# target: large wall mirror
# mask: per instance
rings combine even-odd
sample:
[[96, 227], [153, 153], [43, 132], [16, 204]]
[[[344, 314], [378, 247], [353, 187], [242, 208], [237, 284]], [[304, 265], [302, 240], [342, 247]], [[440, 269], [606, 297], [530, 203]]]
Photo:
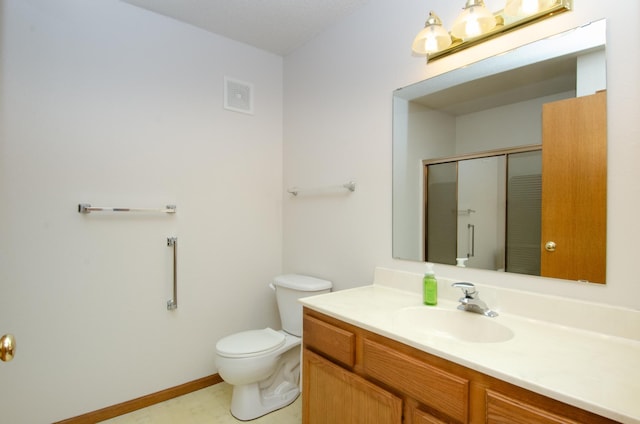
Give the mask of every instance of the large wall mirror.
[[400, 259], [438, 263], [572, 280], [606, 283], [606, 251], [606, 22], [602, 20], [518, 48], [511, 51], [397, 90], [393, 93], [393, 256]]

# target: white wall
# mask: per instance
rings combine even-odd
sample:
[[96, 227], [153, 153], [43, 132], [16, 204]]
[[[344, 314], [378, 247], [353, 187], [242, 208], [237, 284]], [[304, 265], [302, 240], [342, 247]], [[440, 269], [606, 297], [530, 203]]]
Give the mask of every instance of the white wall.
[[640, 173], [637, 161], [640, 156], [640, 122], [640, 94], [637, 84], [640, 62], [633, 40], [640, 40], [640, 30], [634, 23], [640, 12], [640, 2], [626, 0], [613, 7], [596, 0], [576, 0], [574, 10], [424, 66], [424, 59], [411, 56], [410, 47], [414, 36], [422, 28], [429, 10], [435, 10], [449, 26], [463, 3], [441, 0], [410, 0], [399, 2], [374, 0], [285, 59], [285, 114], [284, 185], [321, 185], [352, 178], [358, 182], [356, 193], [338, 200], [284, 198], [284, 271], [305, 271], [333, 280], [337, 289], [371, 283], [375, 266], [386, 266], [417, 272], [423, 271], [423, 264], [391, 259], [391, 114], [393, 90], [545, 36], [560, 32], [601, 18], [607, 18], [607, 71], [609, 140], [607, 274], [608, 284], [604, 287], [439, 265], [434, 269], [442, 276], [639, 308], [632, 294], [638, 283], [635, 246], [640, 238], [640, 229], [636, 217], [640, 202]]
[[452, 156], [456, 145], [449, 142], [456, 139], [456, 121], [454, 116], [428, 108], [423, 105], [394, 96], [394, 116], [393, 137], [396, 141], [393, 156], [393, 166], [405, 170], [405, 174], [397, 173], [393, 183], [393, 200], [395, 207], [392, 212], [395, 218], [393, 222], [394, 241], [393, 251], [396, 256], [406, 258], [424, 258], [424, 218], [421, 210], [424, 204], [424, 170], [423, 159]]
[[[218, 338], [238, 330], [278, 324], [275, 300], [267, 284], [282, 268], [282, 58], [214, 35], [118, 1], [48, 0], [0, 0], [0, 205], [0, 334], [11, 332], [17, 336], [17, 355], [11, 363], [0, 363], [2, 423], [47, 423], [108, 406], [215, 373], [214, 348]], [[223, 79], [226, 75], [255, 84], [255, 116], [223, 110]], [[157, 207], [177, 203], [177, 215], [142, 215], [78, 214], [76, 208], [81, 201], [104, 206]], [[165, 309], [171, 294], [171, 249], [165, 245], [168, 236], [178, 236], [179, 308], [171, 313]]]
[[455, 146], [457, 154], [463, 154], [519, 146], [542, 144], [542, 105], [546, 103], [575, 96], [575, 92], [571, 91], [537, 98], [458, 116], [456, 120], [456, 133]]

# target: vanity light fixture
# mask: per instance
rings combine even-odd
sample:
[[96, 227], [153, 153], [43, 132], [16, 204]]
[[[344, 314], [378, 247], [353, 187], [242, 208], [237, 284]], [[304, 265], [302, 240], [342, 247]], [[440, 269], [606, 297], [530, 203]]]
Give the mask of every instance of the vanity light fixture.
[[429, 61], [452, 54], [502, 34], [572, 9], [572, 0], [506, 0], [503, 9], [493, 13], [486, 8], [483, 0], [466, 0], [463, 10], [454, 22], [450, 32], [446, 31], [439, 17], [431, 10], [423, 28], [413, 40], [412, 49], [415, 55], [426, 56]]
[[477, 37], [490, 31], [496, 27], [496, 18], [486, 7], [483, 0], [467, 0], [467, 1], [462, 13], [456, 19], [451, 30], [451, 36], [464, 40]]
[[449, 47], [452, 43], [452, 39], [448, 32], [443, 28], [441, 19], [432, 11], [431, 11], [425, 23], [424, 29], [420, 31], [415, 38], [411, 49], [416, 53], [421, 55], [425, 55], [443, 50]]

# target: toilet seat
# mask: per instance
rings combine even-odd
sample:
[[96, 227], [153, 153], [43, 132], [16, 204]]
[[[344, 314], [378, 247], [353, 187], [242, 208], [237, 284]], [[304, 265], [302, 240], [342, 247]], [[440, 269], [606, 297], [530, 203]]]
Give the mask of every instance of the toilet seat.
[[234, 357], [243, 357], [243, 358], [261, 355], [273, 351], [277, 349], [285, 344], [285, 334], [269, 328], [258, 330], [250, 330], [237, 333], [230, 335], [219, 340], [216, 345], [217, 353], [221, 356], [233, 358]]

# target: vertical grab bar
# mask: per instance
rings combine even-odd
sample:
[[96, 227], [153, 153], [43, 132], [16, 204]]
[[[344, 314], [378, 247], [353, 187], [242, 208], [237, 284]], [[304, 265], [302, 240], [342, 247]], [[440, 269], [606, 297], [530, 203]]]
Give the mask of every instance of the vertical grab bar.
[[470, 236], [471, 252], [467, 254], [467, 258], [474, 257], [475, 253], [475, 225], [471, 224], [468, 224], [468, 229], [470, 232]]
[[173, 298], [167, 301], [167, 310], [173, 310], [178, 308], [177, 299], [177, 237], [168, 237], [167, 240], [167, 246], [173, 247]]

